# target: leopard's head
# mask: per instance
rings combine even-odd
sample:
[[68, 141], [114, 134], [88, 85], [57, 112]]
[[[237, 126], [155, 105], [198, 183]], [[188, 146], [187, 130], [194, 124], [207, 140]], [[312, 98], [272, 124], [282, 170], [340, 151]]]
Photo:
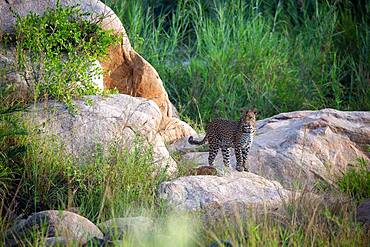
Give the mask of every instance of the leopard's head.
[[252, 124], [250, 125], [255, 125], [256, 122], [256, 118], [257, 112], [256, 108], [250, 109], [244, 109], [244, 108], [240, 110], [241, 112], [241, 121], [245, 123]]

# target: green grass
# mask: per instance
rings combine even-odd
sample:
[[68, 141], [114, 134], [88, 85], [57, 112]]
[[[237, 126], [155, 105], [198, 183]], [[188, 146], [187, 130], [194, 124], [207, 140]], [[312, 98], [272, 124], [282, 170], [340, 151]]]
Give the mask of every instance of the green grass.
[[370, 198], [370, 166], [369, 162], [362, 158], [357, 160], [357, 161], [353, 167], [352, 167], [344, 173], [343, 177], [339, 179], [338, 184], [340, 189], [344, 192], [350, 195], [355, 201], [360, 202], [365, 199]]
[[178, 1], [168, 5], [160, 1], [128, 1], [106, 0], [123, 22], [133, 47], [140, 53], [158, 70], [171, 99], [184, 117], [201, 124], [217, 116], [238, 118], [238, 109], [242, 107], [257, 107], [261, 113], [261, 118], [282, 112], [305, 109], [318, 109], [328, 107], [344, 110], [370, 110], [369, 70], [369, 49], [370, 45], [369, 26], [369, 16], [370, 6], [368, 2], [356, 9], [354, 2], [305, 1], [304, 6], [299, 6], [296, 1], [276, 1], [276, 5], [270, 1]]

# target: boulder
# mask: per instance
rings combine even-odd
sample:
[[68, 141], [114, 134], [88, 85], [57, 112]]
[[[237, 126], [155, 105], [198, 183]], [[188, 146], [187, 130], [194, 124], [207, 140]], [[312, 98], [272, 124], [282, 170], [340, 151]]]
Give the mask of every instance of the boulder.
[[[325, 109], [318, 111], [299, 111], [280, 114], [257, 122], [257, 135], [251, 149], [249, 159], [250, 171], [261, 176], [281, 182], [286, 188], [292, 188], [298, 185], [312, 188], [319, 179], [331, 184], [346, 170], [348, 165], [360, 157], [369, 160], [369, 154], [366, 147], [370, 142], [370, 112], [348, 112], [329, 109]], [[201, 165], [207, 165], [208, 152], [200, 151], [198, 147], [187, 143], [187, 138], [183, 138], [172, 145], [171, 149], [183, 154], [183, 159], [192, 161]], [[220, 151], [215, 162], [216, 167], [222, 167], [223, 163]], [[232, 153], [231, 165], [235, 167], [235, 158]]]
[[224, 176], [195, 176], [181, 177], [172, 181], [162, 183], [159, 188], [159, 197], [165, 200], [176, 210], [195, 211], [200, 211], [204, 212], [208, 215], [220, 216], [221, 213], [230, 214], [237, 212], [241, 212], [247, 208], [270, 207], [274, 208], [279, 207], [283, 200], [288, 198], [292, 193], [286, 190], [276, 181], [270, 181], [253, 173], [243, 172], [228, 171], [228, 174]]
[[[49, 210], [43, 211], [33, 214], [26, 219], [21, 221], [5, 232], [4, 237], [6, 246], [10, 246], [19, 245], [23, 239], [24, 239], [34, 230], [41, 229], [45, 229], [46, 241], [51, 246], [58, 243], [63, 244], [70, 241], [82, 244], [93, 238], [103, 238], [103, 235], [99, 228], [87, 219], [74, 213], [66, 211]], [[52, 238], [57, 237], [59, 238]]]
[[16, 20], [13, 13], [24, 16], [31, 12], [42, 14], [49, 8], [55, 8], [58, 1], [63, 6], [78, 4], [83, 11], [91, 14], [91, 21], [100, 20], [100, 25], [105, 29], [113, 29], [117, 34], [122, 36], [122, 44], [117, 45], [110, 47], [108, 57], [100, 60], [104, 71], [108, 71], [104, 75], [104, 84], [105, 88], [117, 88], [120, 93], [127, 94], [137, 97], [142, 97], [154, 101], [158, 106], [162, 114], [161, 125], [161, 130], [171, 129], [171, 132], [162, 131], [165, 141], [172, 142], [184, 136], [193, 134], [194, 132], [192, 128], [180, 121], [175, 117], [176, 113], [172, 111], [172, 106], [162, 81], [154, 67], [150, 64], [132, 48], [124, 28], [121, 22], [114, 12], [108, 6], [97, 0], [85, 0], [81, 1], [73, 0], [43, 0], [39, 1], [25, 0], [9, 0], [0, 2], [0, 38], [2, 33], [13, 33]]
[[32, 126], [37, 126], [39, 132], [47, 136], [55, 136], [63, 145], [67, 152], [71, 154], [77, 160], [82, 163], [94, 157], [95, 151], [103, 150], [107, 151], [111, 145], [115, 145], [119, 148], [131, 148], [136, 141], [139, 141], [143, 149], [148, 149], [150, 144], [153, 148], [153, 153], [154, 163], [163, 168], [167, 167], [167, 172], [170, 174], [176, 170], [176, 162], [171, 158], [162, 138], [158, 133], [159, 128], [162, 116], [158, 106], [152, 101], [145, 99], [132, 97], [128, 95], [117, 94], [106, 97], [98, 96], [88, 96], [81, 100], [74, 101], [76, 111], [72, 112], [62, 103], [55, 101], [49, 101], [32, 105], [24, 115], [24, 119]]
[[153, 230], [154, 226], [153, 221], [149, 218], [141, 216], [136, 217], [116, 218], [98, 224], [98, 226], [102, 231], [104, 235], [106, 240], [116, 240], [123, 239], [124, 234], [129, 234], [135, 236], [139, 236], [146, 232]]

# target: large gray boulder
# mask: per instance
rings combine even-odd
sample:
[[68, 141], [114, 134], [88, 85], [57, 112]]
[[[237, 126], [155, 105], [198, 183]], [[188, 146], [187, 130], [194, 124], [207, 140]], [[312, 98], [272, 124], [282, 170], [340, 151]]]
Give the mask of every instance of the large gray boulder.
[[24, 116], [25, 121], [28, 121], [30, 126], [36, 126], [42, 135], [55, 137], [63, 145], [67, 152], [71, 154], [77, 161], [83, 163], [94, 157], [95, 151], [103, 150], [107, 152], [112, 145], [124, 149], [129, 149], [135, 145], [133, 144], [138, 142], [141, 148], [148, 150], [151, 146], [153, 149], [153, 162], [162, 168], [167, 168], [167, 172], [170, 174], [176, 170], [176, 163], [170, 156], [162, 137], [158, 133], [160, 122], [162, 117], [158, 106], [152, 101], [121, 94], [117, 94], [106, 97], [100, 96], [88, 96], [81, 100], [74, 101], [76, 111], [72, 112], [62, 103], [55, 101], [44, 102], [32, 105]]
[[55, 237], [57, 236], [65, 241], [83, 244], [93, 238], [103, 238], [103, 235], [99, 228], [86, 218], [74, 213], [66, 211], [49, 210], [47, 211], [43, 211], [33, 214], [26, 219], [21, 221], [5, 232], [4, 237], [6, 246], [21, 245], [22, 241], [29, 238], [33, 230], [39, 230], [44, 229], [46, 237]]
[[[250, 171], [261, 176], [281, 182], [285, 187], [305, 186], [312, 188], [319, 179], [332, 184], [347, 168], [351, 164], [355, 163], [359, 157], [369, 160], [368, 146], [370, 142], [370, 112], [348, 112], [329, 109], [325, 109], [318, 111], [302, 111], [283, 113], [257, 122], [257, 134], [251, 150], [249, 159]], [[208, 153], [187, 143], [187, 137], [172, 145], [171, 150], [175, 150], [183, 154], [183, 159], [192, 161], [201, 165], [207, 165]], [[216, 167], [223, 167], [221, 153], [219, 153], [215, 163]], [[232, 166], [235, 166], [235, 157], [232, 157]]]
[[177, 210], [194, 211], [201, 211], [209, 215], [220, 216], [221, 214], [246, 213], [244, 210], [251, 208], [267, 207], [272, 208], [279, 207], [283, 201], [289, 198], [291, 192], [284, 189], [278, 182], [268, 180], [260, 176], [247, 172], [240, 172], [230, 171], [226, 170], [227, 175], [223, 176], [193, 176], [183, 177], [167, 182], [162, 183], [159, 188], [159, 196], [168, 202], [170, 206]]

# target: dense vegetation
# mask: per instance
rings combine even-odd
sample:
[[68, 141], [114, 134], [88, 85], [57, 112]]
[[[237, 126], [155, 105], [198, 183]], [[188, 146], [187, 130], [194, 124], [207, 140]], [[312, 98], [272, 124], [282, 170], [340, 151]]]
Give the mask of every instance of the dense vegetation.
[[[16, 28], [16, 51], [17, 49], [19, 71], [26, 71], [29, 75], [29, 81], [34, 83], [34, 100], [51, 98], [63, 101], [71, 106], [72, 98], [79, 97], [85, 95], [102, 93], [98, 86], [93, 82], [93, 78], [98, 78], [103, 72], [92, 65], [99, 58], [101, 59], [107, 52], [109, 45], [113, 44], [118, 42], [119, 38], [110, 31], [103, 30], [98, 24], [98, 18], [95, 23], [91, 23], [86, 19], [87, 15], [80, 10], [77, 6], [67, 7], [58, 6], [55, 11], [46, 11], [43, 16], [31, 13], [22, 18], [18, 18]], [[81, 18], [83, 15], [85, 19]]]
[[[106, 0], [123, 21], [133, 46], [150, 61], [159, 72], [171, 97], [184, 117], [199, 124], [218, 115], [237, 119], [239, 107], [257, 106], [264, 117], [283, 111], [329, 107], [347, 110], [370, 110], [369, 79], [369, 34], [370, 3], [364, 3], [360, 7], [349, 2], [303, 1], [237, 1], [138, 1]], [[113, 145], [107, 155], [96, 150], [95, 159], [83, 166], [67, 155], [55, 139], [41, 137], [33, 127], [19, 119], [25, 105], [7, 99], [12, 88], [0, 88], [0, 123], [0, 232], [4, 232], [19, 218], [44, 209], [75, 209], [95, 223], [116, 217], [140, 214], [154, 216], [158, 230], [153, 233], [143, 234], [140, 244], [127, 236], [123, 246], [163, 246], [173, 243], [184, 246], [206, 246], [215, 241], [227, 240], [245, 246], [369, 246], [368, 233], [353, 218], [353, 211], [359, 201], [370, 196], [370, 173], [366, 161], [361, 160], [339, 180], [337, 185], [324, 185], [317, 191], [322, 197], [318, 199], [306, 192], [285, 203], [281, 211], [259, 215], [251, 213], [249, 220], [225, 218], [210, 226], [198, 224], [196, 215], [182, 216], [172, 214], [156, 196], [157, 185], [167, 178], [162, 171], [153, 175], [152, 152], [135, 148], [122, 152]], [[65, 82], [59, 85], [44, 83], [35, 88], [35, 99], [55, 98], [70, 104], [72, 97], [98, 92], [86, 78], [87, 65], [105, 52], [108, 45], [116, 40], [110, 33], [105, 33], [95, 25], [77, 21], [81, 12], [72, 8], [60, 9], [41, 18], [31, 15], [19, 21], [18, 35], [21, 66], [33, 66], [42, 60], [49, 66], [44, 68], [44, 82]], [[93, 56], [88, 57], [72, 55], [77, 49]], [[57, 30], [59, 34], [51, 36], [42, 26]], [[62, 62], [64, 53], [71, 53], [70, 62]], [[42, 240], [42, 234], [35, 233], [36, 242]], [[32, 27], [42, 31], [36, 36]], [[53, 20], [57, 20], [60, 26], [56, 27]], [[26, 61], [24, 55], [34, 60]]]
[[321, 1], [317, 0], [301, 1], [244, 1], [240, 0], [222, 1], [131, 1], [105, 0], [119, 16], [123, 22], [133, 47], [153, 64], [161, 76], [172, 101], [176, 104], [182, 115], [197, 122], [208, 121], [217, 115], [225, 117], [237, 118], [239, 107], [257, 107], [261, 113], [260, 117], [266, 117], [280, 112], [304, 109], [318, 109], [329, 107], [344, 110], [370, 110], [369, 80], [370, 76], [370, 3], [366, 1]]

